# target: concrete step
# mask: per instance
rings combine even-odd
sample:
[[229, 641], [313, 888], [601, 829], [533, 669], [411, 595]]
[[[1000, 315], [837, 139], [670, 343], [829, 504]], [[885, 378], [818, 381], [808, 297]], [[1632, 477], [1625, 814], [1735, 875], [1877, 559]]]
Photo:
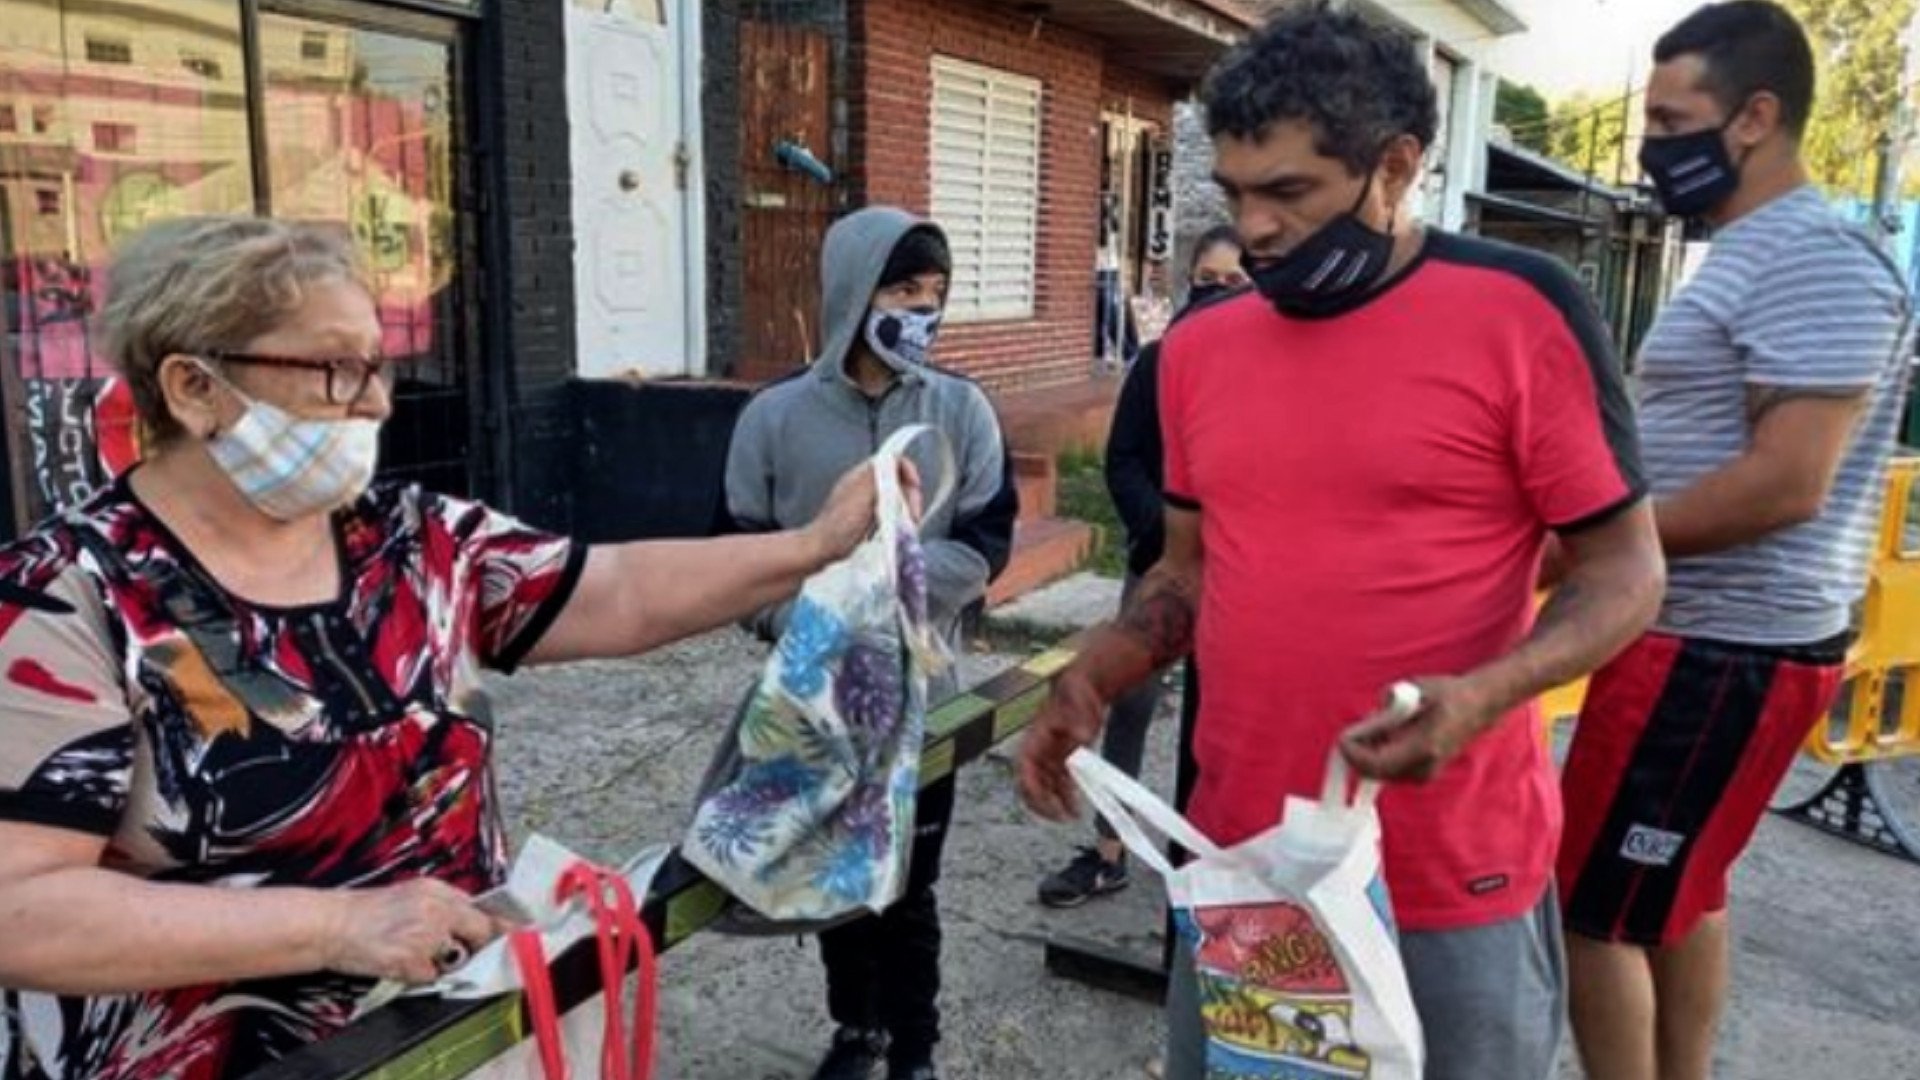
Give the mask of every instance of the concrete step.
[[1058, 474], [1055, 460], [1047, 455], [1016, 452], [1012, 455], [1017, 490], [1019, 497], [1019, 522], [1035, 522], [1056, 516]]
[[1066, 519], [1048, 518], [1035, 521], [1022, 521], [1017, 524], [1011, 561], [1007, 569], [988, 591], [987, 605], [990, 609], [1076, 572], [1091, 553], [1095, 538], [1094, 528], [1083, 522]]

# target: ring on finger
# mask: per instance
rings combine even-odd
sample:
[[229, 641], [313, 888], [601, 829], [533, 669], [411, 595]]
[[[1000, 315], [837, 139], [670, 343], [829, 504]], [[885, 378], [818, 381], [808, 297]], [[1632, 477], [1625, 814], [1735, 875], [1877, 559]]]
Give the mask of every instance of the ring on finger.
[[434, 955], [434, 962], [437, 969], [442, 972], [450, 971], [463, 965], [469, 958], [470, 954], [468, 949], [458, 941], [450, 940]]

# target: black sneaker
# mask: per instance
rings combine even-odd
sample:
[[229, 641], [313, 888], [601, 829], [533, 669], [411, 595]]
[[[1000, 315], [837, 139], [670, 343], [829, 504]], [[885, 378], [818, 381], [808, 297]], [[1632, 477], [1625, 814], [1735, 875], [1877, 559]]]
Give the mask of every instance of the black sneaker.
[[1111, 894], [1127, 887], [1130, 881], [1124, 857], [1117, 861], [1107, 861], [1095, 848], [1081, 847], [1077, 856], [1064, 869], [1045, 880], [1039, 887], [1039, 900], [1043, 905], [1053, 908], [1070, 908], [1079, 906], [1096, 897]]
[[887, 1080], [938, 1080], [938, 1075], [935, 1066], [928, 1061], [908, 1067], [895, 1065], [887, 1072]]
[[887, 1038], [883, 1031], [843, 1027], [836, 1030], [830, 1049], [813, 1076], [813, 1080], [871, 1080], [886, 1056]]

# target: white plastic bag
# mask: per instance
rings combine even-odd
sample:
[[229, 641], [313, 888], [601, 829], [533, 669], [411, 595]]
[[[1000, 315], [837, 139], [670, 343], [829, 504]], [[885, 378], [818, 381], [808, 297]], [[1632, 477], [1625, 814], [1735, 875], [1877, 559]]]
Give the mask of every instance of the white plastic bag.
[[[1207, 1039], [1207, 1076], [1239, 1080], [1345, 1078], [1421, 1080], [1425, 1055], [1422, 1033], [1399, 952], [1379, 855], [1380, 826], [1373, 802], [1378, 785], [1363, 781], [1352, 800], [1347, 795], [1347, 769], [1337, 750], [1332, 754], [1321, 800], [1287, 798], [1281, 824], [1232, 848], [1222, 850], [1151, 792], [1094, 754], [1080, 749], [1067, 762], [1076, 782], [1134, 855], [1164, 877], [1178, 930], [1193, 949]], [[1176, 870], [1142, 829], [1144, 824], [1193, 853], [1194, 860]]]
[[[544, 835], [534, 834], [525, 842], [513, 866], [504, 890], [539, 929], [546, 955], [557, 958], [575, 943], [595, 934], [596, 920], [584, 904], [578, 902], [558, 903], [555, 898], [558, 883], [569, 868], [583, 861], [582, 857]], [[475, 953], [464, 965], [450, 972], [435, 983], [412, 992], [460, 1000], [485, 998], [524, 988], [505, 935]], [[663, 844], [643, 848], [619, 868], [637, 897], [643, 898], [671, 849]]]
[[[640, 980], [630, 996], [624, 969], [618, 982], [563, 1015], [552, 1015], [551, 986], [528, 987], [510, 932], [475, 953], [468, 961], [430, 985], [410, 989], [384, 982], [360, 1008], [359, 1016], [403, 994], [436, 995], [459, 1000], [488, 998], [507, 993], [527, 992], [537, 1038], [521, 1040], [468, 1075], [486, 1080], [520, 1080], [542, 1076], [549, 1080], [638, 1080], [650, 1073], [657, 988], [652, 977], [652, 943], [629, 942], [641, 950]], [[614, 927], [582, 897], [559, 901], [562, 879], [583, 869], [601, 870], [558, 843], [536, 833], [524, 845], [503, 888], [488, 896], [530, 919], [529, 932], [537, 933], [542, 968], [579, 942], [599, 934], [605, 947], [609, 934], [644, 937], [644, 927]], [[671, 849], [663, 844], [644, 848], [610, 875], [623, 879], [637, 905], [642, 902]], [[623, 1007], [631, 997], [633, 1003], [631, 1027]]]
[[737, 719], [704, 789], [681, 856], [761, 917], [797, 927], [816, 926], [890, 906], [904, 890], [913, 836], [929, 674], [949, 663], [944, 643], [928, 617], [925, 562], [910, 508], [898, 476], [907, 446], [922, 436], [939, 439], [942, 477], [926, 511], [930, 514], [952, 493], [952, 451], [937, 430], [917, 424], [893, 433], [872, 460], [878, 490], [876, 534], [844, 558], [805, 582], [788, 624]]

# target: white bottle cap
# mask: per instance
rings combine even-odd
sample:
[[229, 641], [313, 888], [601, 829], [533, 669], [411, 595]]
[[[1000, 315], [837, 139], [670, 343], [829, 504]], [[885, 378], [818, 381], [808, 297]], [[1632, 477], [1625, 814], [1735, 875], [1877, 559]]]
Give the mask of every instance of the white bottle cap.
[[1410, 720], [1419, 710], [1422, 704], [1422, 695], [1418, 687], [1408, 681], [1394, 683], [1389, 690], [1386, 711], [1388, 716], [1398, 721]]

